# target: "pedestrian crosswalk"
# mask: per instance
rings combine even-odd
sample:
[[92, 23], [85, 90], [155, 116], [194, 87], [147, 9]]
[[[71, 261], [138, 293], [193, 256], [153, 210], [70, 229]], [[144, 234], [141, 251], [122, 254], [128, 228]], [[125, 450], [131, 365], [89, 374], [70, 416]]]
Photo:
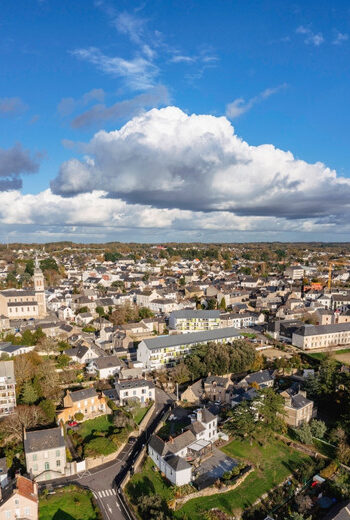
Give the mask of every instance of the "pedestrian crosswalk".
[[105, 498], [109, 496], [115, 496], [116, 494], [116, 490], [114, 489], [105, 489], [107, 490], [96, 491], [96, 495], [97, 494], [99, 498]]

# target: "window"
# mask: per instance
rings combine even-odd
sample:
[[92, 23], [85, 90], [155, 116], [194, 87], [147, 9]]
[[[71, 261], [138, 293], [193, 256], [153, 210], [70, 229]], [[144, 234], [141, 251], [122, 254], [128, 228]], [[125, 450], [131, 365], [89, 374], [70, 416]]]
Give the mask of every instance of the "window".
[[28, 507], [27, 506], [24, 510], [25, 516], [27, 517], [31, 516], [30, 508]]
[[15, 499], [15, 505], [19, 505], [19, 499]]
[[50, 468], [49, 463], [47, 462], [45, 462], [45, 470], [49, 470]]
[[33, 471], [36, 471], [34, 472], [38, 471], [38, 464], [34, 464], [33, 469]]
[[61, 450], [56, 450], [56, 457], [60, 457], [61, 452], [59, 451]]
[[33, 461], [36, 461], [37, 459], [37, 454], [33, 454]]
[[56, 465], [58, 468], [61, 464], [61, 461], [60, 460], [56, 460]]
[[45, 452], [44, 454], [44, 458], [48, 458], [49, 456], [48, 452]]

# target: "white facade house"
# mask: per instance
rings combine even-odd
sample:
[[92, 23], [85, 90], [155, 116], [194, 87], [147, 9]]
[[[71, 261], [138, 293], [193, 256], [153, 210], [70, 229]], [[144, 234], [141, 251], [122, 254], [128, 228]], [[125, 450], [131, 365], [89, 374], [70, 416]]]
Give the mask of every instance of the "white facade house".
[[220, 327], [220, 311], [214, 310], [194, 310], [184, 309], [172, 312], [169, 317], [169, 328], [182, 333], [186, 333], [196, 331], [212, 330]]
[[108, 378], [116, 375], [121, 369], [125, 364], [118, 356], [114, 355], [112, 356], [104, 356], [94, 359], [88, 364], [87, 369], [87, 373], [93, 373], [98, 374], [99, 379], [108, 379]]
[[207, 450], [218, 439], [217, 424], [217, 418], [206, 409], [200, 409], [196, 411], [196, 418], [192, 423], [189, 428], [178, 436], [166, 442], [156, 435], [152, 435], [149, 443], [148, 450], [149, 455], [159, 469], [172, 484], [180, 486], [190, 483], [192, 480], [192, 467], [187, 460], [195, 460], [203, 450]]
[[155, 387], [153, 383], [144, 379], [125, 379], [123, 380], [119, 379], [115, 385], [116, 392], [121, 405], [126, 404], [130, 399], [134, 400], [138, 400], [142, 404], [148, 401], [155, 401]]
[[30, 475], [38, 481], [50, 480], [59, 477], [64, 476], [66, 465], [66, 450], [63, 426], [53, 428], [28, 432], [24, 431], [24, 447], [27, 471]]
[[163, 368], [173, 365], [185, 356], [192, 352], [197, 345], [204, 344], [211, 342], [218, 343], [229, 343], [241, 337], [239, 332], [233, 327], [221, 328], [212, 330], [175, 335], [166, 335], [144, 340], [138, 345], [137, 354], [137, 360], [141, 362], [146, 369], [151, 370]]
[[344, 345], [348, 345], [350, 342], [350, 323], [338, 323], [331, 325], [305, 325], [293, 333], [292, 338], [292, 344], [297, 347], [303, 350], [307, 350], [321, 348], [326, 348], [331, 346]]

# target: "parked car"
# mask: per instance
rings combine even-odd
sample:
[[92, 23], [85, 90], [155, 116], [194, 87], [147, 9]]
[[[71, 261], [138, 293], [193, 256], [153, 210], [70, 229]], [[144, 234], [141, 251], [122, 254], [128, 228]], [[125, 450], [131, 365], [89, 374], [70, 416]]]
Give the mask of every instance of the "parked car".
[[68, 422], [68, 426], [73, 427], [77, 426], [78, 424], [78, 422], [73, 420]]

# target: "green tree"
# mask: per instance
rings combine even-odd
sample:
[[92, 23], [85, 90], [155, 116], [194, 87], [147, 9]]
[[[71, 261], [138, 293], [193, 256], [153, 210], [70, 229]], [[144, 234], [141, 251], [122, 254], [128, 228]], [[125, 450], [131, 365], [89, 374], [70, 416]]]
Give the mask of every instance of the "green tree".
[[294, 431], [299, 441], [303, 443], [304, 444], [312, 444], [312, 434], [310, 425], [307, 423], [302, 423], [299, 427], [294, 429]]
[[42, 271], [46, 271], [53, 270], [58, 272], [59, 270], [58, 264], [57, 263], [55, 259], [51, 258], [48, 258], [40, 261], [40, 269], [41, 267]]
[[272, 388], [266, 388], [259, 391], [260, 394], [258, 406], [258, 411], [260, 419], [265, 426], [270, 429], [274, 431], [279, 431], [283, 426], [284, 422], [282, 418], [285, 414], [284, 407], [284, 399], [281, 395], [276, 393]]
[[95, 308], [97, 314], [101, 317], [105, 314], [103, 307], [99, 306], [97, 306], [96, 309]]
[[55, 419], [56, 413], [56, 408], [53, 401], [49, 399], [45, 399], [39, 403], [39, 405], [43, 412], [49, 423], [53, 423]]
[[322, 440], [327, 430], [327, 428], [325, 422], [321, 420], [317, 420], [315, 419], [311, 421], [310, 426], [312, 435]]
[[246, 437], [247, 435], [257, 431], [257, 426], [255, 423], [255, 418], [256, 412], [253, 407], [251, 402], [245, 400], [234, 408], [228, 413], [230, 420], [224, 425], [229, 432], [241, 437]]
[[30, 275], [32, 277], [34, 274], [34, 261], [33, 259], [29, 259], [26, 263], [25, 272], [26, 273]]
[[214, 298], [209, 298], [211, 299], [208, 299], [207, 304], [208, 306], [207, 305], [208, 310], [213, 310], [217, 308], [217, 300]]
[[30, 381], [27, 381], [24, 385], [22, 392], [21, 399], [25, 404], [33, 404], [37, 401], [39, 397], [33, 385]]
[[219, 305], [220, 309], [225, 310], [226, 310], [226, 302], [224, 297], [221, 299], [220, 306]]

